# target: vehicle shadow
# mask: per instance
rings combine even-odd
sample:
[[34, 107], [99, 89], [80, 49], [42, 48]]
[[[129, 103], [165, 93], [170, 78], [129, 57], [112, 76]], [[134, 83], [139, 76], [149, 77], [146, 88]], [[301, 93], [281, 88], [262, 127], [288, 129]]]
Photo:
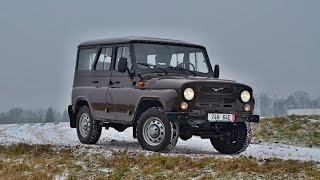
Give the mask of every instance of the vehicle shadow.
[[96, 144], [99, 145], [110, 148], [120, 149], [137, 150], [142, 150], [142, 149], [138, 142], [132, 141], [119, 141], [110, 140], [106, 141], [103, 141]]
[[[136, 140], [130, 141], [124, 140], [122, 141], [109, 140], [105, 141], [99, 141], [98, 145], [109, 148], [122, 150], [135, 150], [148, 152], [147, 150], [143, 150], [140, 145]], [[212, 151], [207, 150], [203, 150], [199, 149], [202, 147], [195, 148], [197, 147], [185, 147], [187, 146], [177, 144], [177, 146], [171, 151], [167, 154], [184, 155], [200, 155], [198, 156], [206, 155], [219, 156], [223, 155], [214, 150], [214, 148], [212, 148]]]
[[213, 149], [212, 150], [212, 151], [203, 150], [199, 149], [190, 148], [186, 147], [180, 147], [178, 145], [175, 149], [170, 152], [170, 154], [187, 155], [209, 155], [218, 156], [223, 155], [219, 153]]

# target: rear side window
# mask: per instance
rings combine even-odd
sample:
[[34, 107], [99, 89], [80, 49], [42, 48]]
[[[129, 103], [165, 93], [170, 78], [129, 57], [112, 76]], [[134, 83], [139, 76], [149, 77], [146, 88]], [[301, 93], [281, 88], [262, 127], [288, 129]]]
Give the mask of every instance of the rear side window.
[[97, 50], [94, 48], [90, 49], [81, 49], [79, 52], [79, 58], [77, 68], [77, 70], [92, 70], [92, 65], [94, 62], [96, 55]]
[[111, 65], [112, 53], [112, 48], [103, 48], [100, 53], [99, 58], [97, 62], [96, 67], [95, 69], [98, 70], [110, 70]]

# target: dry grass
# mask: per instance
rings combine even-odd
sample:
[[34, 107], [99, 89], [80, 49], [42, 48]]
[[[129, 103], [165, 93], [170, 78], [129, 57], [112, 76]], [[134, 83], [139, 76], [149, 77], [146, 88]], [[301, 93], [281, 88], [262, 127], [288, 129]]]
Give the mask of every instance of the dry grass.
[[192, 178], [203, 179], [221, 178], [224, 179], [237, 178], [251, 179], [259, 177], [268, 179], [281, 178], [288, 178], [292, 179], [303, 178], [309, 178], [320, 179], [320, 171], [316, 164], [312, 162], [286, 161], [277, 159], [263, 160], [247, 157], [236, 157], [228, 158], [207, 156], [201, 157], [180, 156], [155, 153], [144, 153], [132, 151], [112, 152], [112, 155], [106, 156], [100, 152], [111, 151], [106, 149], [95, 150], [99, 153], [92, 153], [92, 149], [80, 149], [68, 147], [60, 148], [48, 145], [32, 145], [20, 144], [7, 147], [0, 147], [0, 175], [1, 179], [52, 179], [59, 176], [68, 179], [166, 179], [188, 179]]
[[[269, 118], [261, 119], [260, 124], [252, 124], [254, 134], [253, 137], [255, 142], [261, 141], [264, 142], [278, 142], [287, 144], [307, 146], [311, 147], [312, 146], [320, 146], [320, 120], [320, 116], [301, 116], [291, 115], [287, 117], [281, 117]], [[319, 120], [319, 122], [312, 122], [308, 119], [314, 119]]]

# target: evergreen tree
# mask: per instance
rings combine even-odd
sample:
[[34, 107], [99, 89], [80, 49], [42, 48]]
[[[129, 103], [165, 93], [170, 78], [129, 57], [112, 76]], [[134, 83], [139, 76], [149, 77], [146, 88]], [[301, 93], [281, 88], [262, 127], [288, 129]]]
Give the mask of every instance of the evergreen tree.
[[69, 122], [70, 121], [68, 113], [66, 109], [65, 108], [62, 118], [62, 122]]
[[52, 108], [49, 108], [46, 114], [46, 120], [47, 124], [49, 122], [55, 122], [55, 120]]

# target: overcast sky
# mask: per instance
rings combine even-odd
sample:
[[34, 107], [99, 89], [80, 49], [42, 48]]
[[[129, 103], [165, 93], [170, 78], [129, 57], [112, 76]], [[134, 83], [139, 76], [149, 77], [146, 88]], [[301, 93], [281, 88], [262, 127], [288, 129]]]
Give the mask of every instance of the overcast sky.
[[92, 39], [135, 35], [177, 39], [206, 45], [212, 65], [219, 64], [221, 69], [221, 78], [233, 79], [251, 85], [256, 93], [265, 92], [285, 97], [296, 90], [305, 90], [313, 96], [320, 96], [320, 72], [320, 0], [314, 0], [296, 1], [292, 0], [254, 1], [215, 1], [211, 0], [203, 1], [118, 1], [82, 1], [76, 0], [58, 1], [29, 0], [31, 1], [0, 0], [0, 100], [0, 112], [5, 111], [15, 106], [32, 108], [47, 107], [52, 106], [62, 111], [70, 101], [74, 70], [76, 47], [81, 42]]

